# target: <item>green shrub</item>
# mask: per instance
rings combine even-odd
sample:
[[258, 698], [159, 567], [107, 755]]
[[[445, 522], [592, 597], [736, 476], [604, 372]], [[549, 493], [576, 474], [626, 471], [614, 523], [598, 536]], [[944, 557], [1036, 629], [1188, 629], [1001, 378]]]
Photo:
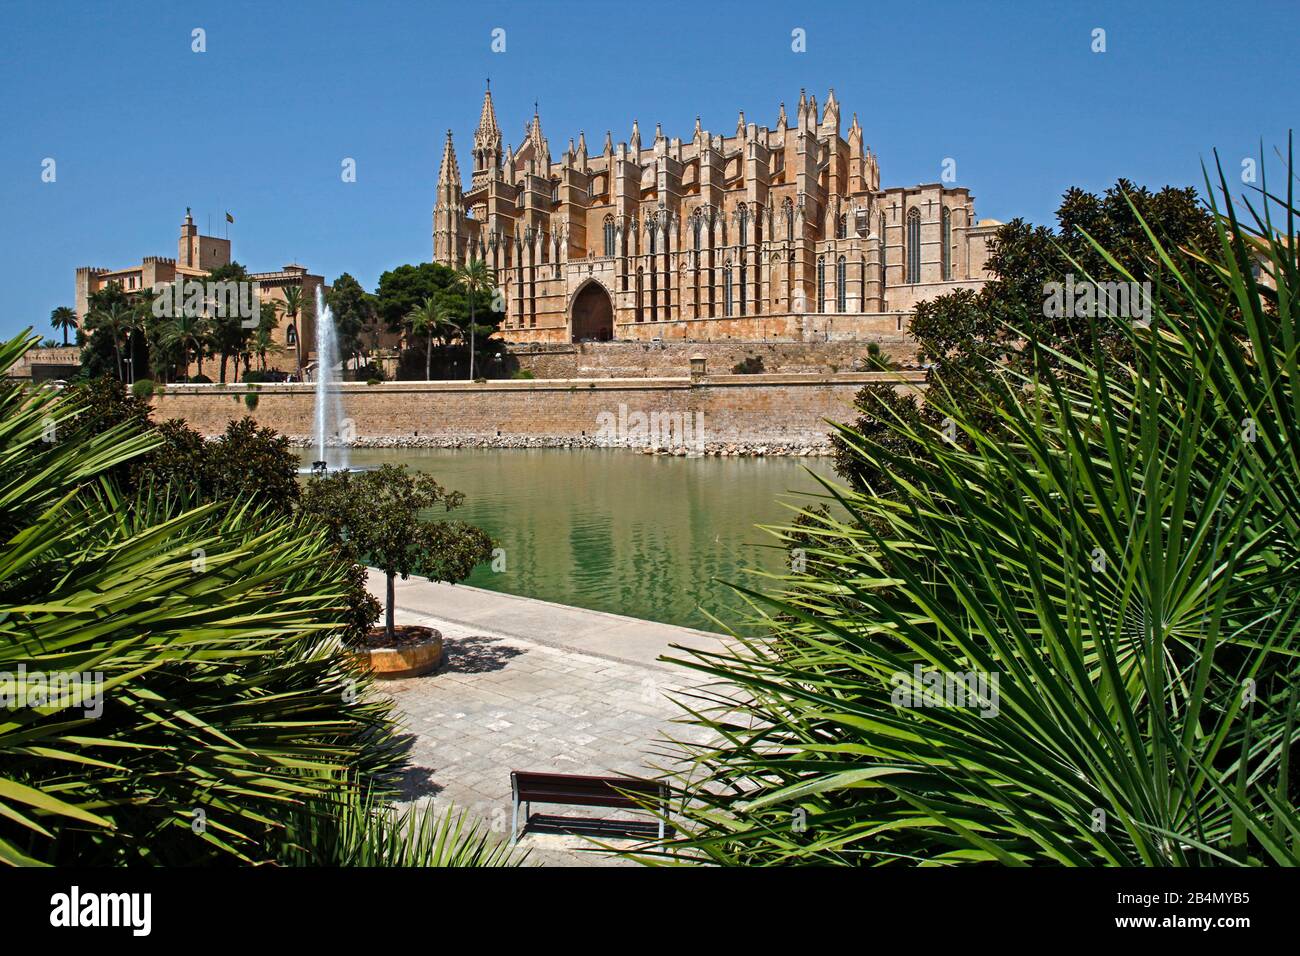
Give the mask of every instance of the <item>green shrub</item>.
[[[0, 727], [0, 865], [510, 865], [519, 859], [460, 816], [438, 820], [410, 810], [391, 817], [383, 804], [405, 759], [389, 700], [372, 692], [372, 678], [339, 643], [349, 619], [343, 599], [356, 572], [315, 519], [277, 504], [285, 495], [194, 501], [186, 464], [226, 489], [238, 485], [243, 461], [280, 453], [282, 440], [245, 422], [232, 426], [210, 461], [200, 437], [176, 421], [151, 429], [143, 402], [123, 389], [88, 383], [62, 393], [0, 388], [0, 674], [28, 673], [22, 694], [41, 692], [41, 677], [75, 672], [103, 676], [86, 697], [62, 691], [19, 702], [17, 681], [0, 686], [6, 700]], [[144, 459], [161, 453], [173, 455], [171, 478], [157, 467], [132, 488], [118, 482]], [[0, 373], [7, 371], [33, 342], [23, 337], [0, 345]], [[89, 394], [105, 399], [97, 408], [84, 403]]]
[[[1059, 352], [1028, 363], [1036, 378], [1005, 370], [997, 401], [968, 404], [939, 376], [922, 411], [886, 407], [873, 434], [841, 427], [842, 447], [873, 479], [837, 490], [844, 512], [807, 508], [799, 523], [774, 531], [783, 544], [805, 548], [797, 569], [749, 589], [763, 636], [685, 661], [713, 681], [690, 719], [712, 733], [708, 745], [680, 744], [682, 836], [662, 848], [668, 853], [729, 864], [933, 864], [1176, 865], [1300, 863], [1300, 818], [1297, 814], [1297, 655], [1300, 651], [1300, 396], [1297, 246], [1268, 228], [1246, 229], [1229, 203], [1212, 250], [1151, 246], [1170, 280], [1156, 295], [1149, 330], [1122, 318], [1096, 320], [1111, 359], [1088, 366]], [[1257, 284], [1252, 270], [1260, 256], [1278, 291]]]
[[536, 377], [531, 370], [519, 369], [510, 374], [512, 379], [521, 380], [532, 380]]
[[760, 374], [765, 371], [764, 362], [761, 355], [755, 355], [751, 356], [747, 356], [740, 362], [734, 365], [731, 370], [733, 374]]
[[155, 384], [153, 380], [149, 379], [139, 379], [132, 384], [131, 389], [132, 394], [137, 397], [146, 399], [152, 396], [155, 391]]

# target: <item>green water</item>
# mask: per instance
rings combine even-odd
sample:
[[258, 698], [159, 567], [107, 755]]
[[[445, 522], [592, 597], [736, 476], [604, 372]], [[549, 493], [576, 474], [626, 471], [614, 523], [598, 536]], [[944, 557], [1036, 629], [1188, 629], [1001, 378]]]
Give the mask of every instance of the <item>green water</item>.
[[393, 462], [431, 473], [445, 486], [465, 493], [467, 502], [452, 515], [483, 527], [505, 551], [505, 570], [499, 573], [482, 564], [466, 583], [488, 589], [690, 627], [717, 628], [700, 611], [706, 609], [728, 621], [736, 616], [739, 600], [723, 581], [745, 583], [744, 567], [778, 568], [787, 558], [755, 524], [784, 523], [791, 512], [780, 503], [809, 503], [799, 492], [819, 493], [820, 487], [808, 471], [834, 476], [828, 459], [757, 458], [743, 459], [652, 457], [621, 450], [515, 449], [353, 449], [350, 459], [355, 466]]

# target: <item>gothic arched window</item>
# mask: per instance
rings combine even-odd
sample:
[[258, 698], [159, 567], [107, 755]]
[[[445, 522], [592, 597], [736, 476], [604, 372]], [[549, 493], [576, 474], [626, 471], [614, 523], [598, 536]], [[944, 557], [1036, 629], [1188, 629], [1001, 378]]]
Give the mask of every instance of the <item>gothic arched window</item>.
[[825, 311], [825, 261], [824, 257], [819, 256], [817, 262], [816, 280], [817, 288], [817, 312], [821, 313]]
[[641, 323], [644, 319], [643, 308], [643, 296], [644, 270], [638, 267], [636, 275], [635, 302], [636, 321]]
[[919, 209], [913, 208], [907, 215], [907, 244], [906, 257], [907, 272], [906, 283], [911, 284], [920, 283], [921, 267], [920, 232], [921, 220]]
[[793, 205], [790, 199], [786, 198], [783, 203], [783, 212], [785, 217], [786, 227], [786, 238], [788, 242], [792, 242], [794, 237], [794, 212]]
[[290, 347], [296, 347], [298, 338], [296, 328], [294, 324], [290, 323], [286, 328], [286, 344]]
[[847, 312], [847, 266], [845, 256], [840, 256], [837, 261], [836, 268], [836, 312]]
[[652, 256], [656, 251], [656, 230], [653, 222], [647, 222], [646, 230], [647, 230], [648, 251]]
[[749, 216], [747, 207], [742, 204], [739, 208], [738, 216], [739, 232], [739, 242], [741, 246], [747, 245], [748, 239], [748, 232]]
[[724, 315], [731, 316], [733, 309], [734, 293], [732, 282], [733, 271], [729, 260], [724, 266], [723, 273], [724, 295]]
[[844, 213], [837, 217], [835, 229], [835, 239], [845, 239], [847, 236], [847, 217]]
[[693, 232], [693, 247], [696, 252], [700, 251], [702, 236], [703, 218], [701, 213], [697, 210], [693, 216], [693, 222], [692, 226]]
[[951, 210], [945, 206], [942, 211], [941, 267], [941, 276], [944, 281], [950, 281], [952, 277], [952, 246], [951, 223]]
[[612, 216], [606, 216], [604, 222], [604, 255], [607, 257], [612, 257], [616, 255], [616, 231], [614, 221]]

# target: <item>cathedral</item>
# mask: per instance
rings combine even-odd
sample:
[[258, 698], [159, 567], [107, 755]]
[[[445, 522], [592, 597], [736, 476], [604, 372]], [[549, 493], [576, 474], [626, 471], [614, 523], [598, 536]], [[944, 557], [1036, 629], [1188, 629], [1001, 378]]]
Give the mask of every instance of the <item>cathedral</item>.
[[689, 139], [668, 138], [658, 125], [646, 146], [635, 120], [628, 141], [615, 144], [607, 131], [599, 153], [590, 153], [584, 132], [554, 162], [536, 110], [517, 149], [504, 145], [489, 86], [473, 141], [471, 183], [465, 188], [449, 130], [440, 166], [433, 217], [433, 261], [452, 266], [482, 258], [493, 271], [506, 305], [502, 336], [512, 342], [789, 340], [797, 341], [850, 340], [903, 331], [916, 304], [957, 288], [977, 288], [984, 283], [988, 241], [999, 223], [975, 220], [973, 198], [966, 188], [938, 184], [882, 188], [877, 157], [865, 143], [856, 113], [843, 135], [840, 106], [832, 89], [823, 106], [802, 92], [793, 119], [781, 104], [774, 128], [747, 122], [742, 111], [733, 135], [713, 134], [697, 121]]

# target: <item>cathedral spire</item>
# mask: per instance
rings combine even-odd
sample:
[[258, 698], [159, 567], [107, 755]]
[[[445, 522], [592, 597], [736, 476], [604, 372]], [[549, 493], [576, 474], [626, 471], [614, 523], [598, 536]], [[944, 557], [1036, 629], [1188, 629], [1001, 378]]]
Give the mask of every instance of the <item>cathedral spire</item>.
[[498, 125], [491, 93], [489, 78], [481, 109], [480, 121], [473, 138], [473, 164], [471, 188], [477, 188], [489, 179], [496, 178], [502, 163], [502, 136]]
[[823, 115], [822, 126], [828, 131], [838, 135], [840, 123], [840, 112], [834, 89], [830, 88]]
[[777, 129], [784, 129], [789, 125], [784, 102], [780, 102], [777, 124]]
[[736, 133], [737, 136], [743, 138], [745, 134], [745, 117], [743, 109], [739, 111], [737, 128]]
[[492, 97], [489, 79], [482, 105], [478, 132], [481, 134], [490, 132], [499, 134], [499, 130]]
[[603, 154], [609, 155], [613, 154], [612, 132], [613, 131], [607, 130], [603, 148]]
[[696, 115], [693, 133], [693, 139], [697, 140], [702, 136], [702, 132], [701, 118], [699, 114]]
[[452, 137], [452, 131], [448, 128], [438, 179], [438, 185], [454, 185], [459, 187], [461, 183], [461, 178], [454, 149]]
[[641, 140], [638, 121], [634, 117], [631, 136], [629, 142], [629, 147], [635, 154], [639, 153], [641, 146]]

